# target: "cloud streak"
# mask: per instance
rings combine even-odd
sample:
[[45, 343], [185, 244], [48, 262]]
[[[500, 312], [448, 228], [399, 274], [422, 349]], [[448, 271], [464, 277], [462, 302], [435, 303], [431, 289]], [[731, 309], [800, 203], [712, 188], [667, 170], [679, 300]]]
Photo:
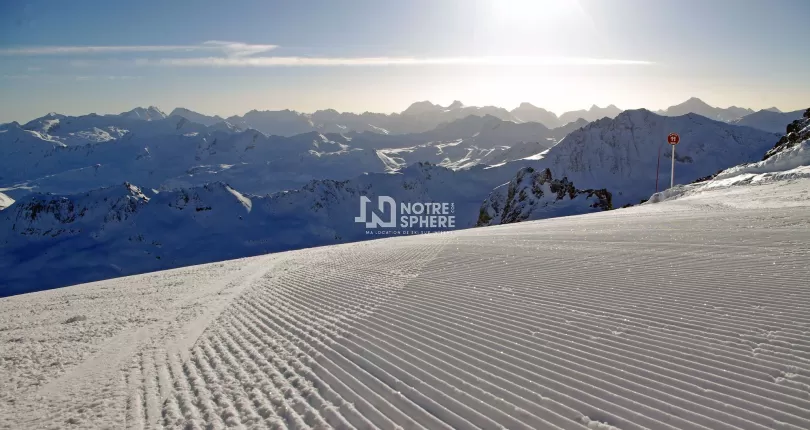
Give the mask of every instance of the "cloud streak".
[[238, 42], [214, 41], [207, 41], [196, 45], [133, 45], [111, 46], [37, 46], [0, 49], [0, 56], [42, 56], [65, 55], [92, 55], [138, 53], [184, 52], [217, 51], [230, 58], [238, 58], [265, 52], [275, 49], [278, 45], [260, 44], [250, 44]]
[[[71, 59], [71, 65], [79, 66], [127, 63], [142, 66], [196, 67], [289, 67], [382, 66], [458, 65], [479, 66], [602, 66], [649, 65], [655, 63], [648, 61], [604, 58], [559, 57], [505, 56], [416, 57], [399, 57], [385, 56], [363, 57], [321, 57], [275, 56], [265, 54], [277, 48], [277, 45], [257, 44], [212, 40], [193, 45], [139, 45], [117, 46], [43, 46], [8, 48], [0, 48], [0, 56], [76, 56], [150, 53], [157, 54], [146, 58], [138, 58], [127, 60], [112, 58], [106, 58], [102, 60]], [[177, 55], [181, 53], [187, 53], [192, 55]]]
[[174, 58], [166, 58], [155, 60], [141, 59], [137, 61], [139, 65], [158, 65], [184, 67], [297, 67], [360, 66], [399, 66], [444, 65], [519, 66], [599, 66], [622, 65], [653, 65], [651, 61], [635, 60], [569, 57], [531, 57], [509, 56], [461, 57], [443, 57], [429, 58], [407, 57], [305, 57], [283, 56], [253, 57], [239, 57], [233, 56], [228, 58], [218, 57]]

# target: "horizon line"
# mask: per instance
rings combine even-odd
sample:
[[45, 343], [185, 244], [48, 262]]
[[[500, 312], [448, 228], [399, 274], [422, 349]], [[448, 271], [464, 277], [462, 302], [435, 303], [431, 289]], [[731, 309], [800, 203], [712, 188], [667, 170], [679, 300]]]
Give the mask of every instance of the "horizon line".
[[[96, 114], [101, 116], [112, 115], [119, 115], [139, 108], [144, 109], [155, 108], [169, 117], [171, 112], [177, 109], [184, 109], [204, 116], [213, 117], [219, 117], [224, 121], [231, 117], [240, 117], [252, 112], [273, 112], [290, 111], [302, 114], [312, 114], [320, 111], [333, 110], [341, 114], [350, 114], [361, 115], [366, 113], [387, 115], [400, 114], [413, 104], [427, 102], [439, 107], [445, 107], [440, 104], [431, 102], [427, 99], [410, 103], [406, 108], [401, 111], [377, 112], [367, 110], [363, 111], [342, 111], [332, 108], [323, 108], [310, 111], [299, 110], [287, 108], [277, 109], [261, 109], [253, 108], [241, 114], [224, 115], [216, 114], [207, 114], [182, 106], [177, 106], [167, 113], [155, 105], [141, 106], [137, 106], [131, 109], [120, 112], [111, 112], [105, 113], [91, 112], [77, 115], [63, 114], [53, 111], [43, 115], [35, 117], [27, 121], [18, 121], [14, 120], [7, 122], [0, 123], [5, 124], [17, 123], [21, 125], [34, 120], [53, 114], [77, 117]], [[594, 104], [586, 108], [566, 110], [560, 113], [540, 107], [530, 102], [522, 102], [512, 109], [509, 109], [501, 106], [491, 105], [484, 105], [478, 106], [461, 104], [465, 107], [482, 108], [490, 107], [502, 109], [510, 113], [521, 105], [525, 103], [553, 114], [558, 118], [567, 113], [581, 111], [589, 111], [595, 107], [599, 109], [606, 109], [612, 106], [622, 112], [641, 110], [646, 110], [657, 115], [666, 115], [660, 112], [665, 112], [670, 107], [676, 106], [683, 103], [683, 102], [660, 109], [655, 109], [646, 107], [630, 108], [620, 108], [613, 103], [610, 103], [603, 107]], [[756, 110], [752, 108], [745, 108], [753, 111], [752, 113], [768, 110], [776, 106], [769, 106], [769, 107]], [[793, 110], [784, 110], [777, 108], [782, 113], [786, 113], [793, 112]], [[721, 109], [726, 109], [738, 106], [730, 106], [727, 108], [713, 107]], [[476, 116], [472, 112], [469, 116]], [[455, 100], [452, 104], [459, 100]]]

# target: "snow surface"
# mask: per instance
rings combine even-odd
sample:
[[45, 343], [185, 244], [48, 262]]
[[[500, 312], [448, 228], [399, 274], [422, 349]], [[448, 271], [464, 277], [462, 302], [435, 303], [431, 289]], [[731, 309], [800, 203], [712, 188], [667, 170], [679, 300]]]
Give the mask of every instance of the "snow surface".
[[8, 196], [2, 193], [0, 193], [0, 210], [2, 210], [6, 208], [14, 203], [14, 200], [12, 199]]
[[741, 182], [756, 182], [764, 180], [789, 179], [800, 177], [795, 175], [801, 172], [807, 172], [810, 167], [810, 140], [806, 140], [795, 146], [784, 150], [763, 161], [732, 167], [721, 172], [710, 182], [714, 185], [730, 185]]
[[0, 427], [7, 428], [429, 428], [810, 429], [810, 341], [810, 293], [805, 284], [810, 275], [810, 179], [710, 189], [678, 200], [594, 214], [436, 234], [323, 247], [172, 270], [0, 299]]

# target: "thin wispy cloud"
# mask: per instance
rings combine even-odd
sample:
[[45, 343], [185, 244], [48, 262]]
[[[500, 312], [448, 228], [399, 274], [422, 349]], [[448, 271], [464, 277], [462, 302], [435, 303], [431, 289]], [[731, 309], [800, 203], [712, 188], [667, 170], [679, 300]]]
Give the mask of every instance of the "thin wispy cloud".
[[102, 80], [115, 81], [119, 81], [126, 80], [126, 81], [143, 79], [141, 76], [123, 75], [112, 75], [98, 76], [92, 75], [94, 76], [76, 76], [73, 78], [77, 81], [97, 81]]
[[31, 79], [32, 77], [31, 75], [21, 74], [16, 74], [12, 75], [0, 75], [0, 79], [17, 80]]
[[283, 56], [270, 56], [268, 57], [230, 57], [164, 58], [156, 60], [140, 59], [137, 64], [144, 65], [160, 65], [184, 67], [255, 67], [336, 66], [408, 66], [431, 65], [534, 66], [596, 66], [619, 65], [650, 65], [655, 63], [649, 61], [637, 60], [611, 59], [568, 57], [529, 57], [509, 56], [453, 57], [420, 58], [416, 57], [305, 57]]
[[[137, 58], [130, 60], [111, 58], [101, 60], [71, 59], [71, 65], [78, 66], [125, 63], [131, 61], [140, 66], [211, 67], [318, 67], [341, 66], [409, 66], [432, 65], [509, 66], [598, 66], [651, 65], [651, 61], [625, 59], [568, 57], [498, 56], [420, 57], [400, 57], [386, 56], [364, 57], [330, 57], [272, 56], [262, 55], [277, 48], [277, 45], [234, 42], [213, 40], [194, 45], [148, 45], [126, 46], [49, 46], [6, 48], [0, 49], [0, 56], [95, 55], [137, 53], [149, 53], [158, 54], [147, 58]], [[199, 55], [176, 55], [180, 53], [196, 53]]]
[[60, 55], [77, 55], [143, 53], [180, 52], [218, 51], [227, 57], [242, 57], [265, 52], [275, 49], [278, 45], [260, 44], [250, 44], [238, 42], [214, 41], [208, 41], [195, 45], [133, 45], [111, 46], [34, 46], [11, 48], [0, 48], [0, 56], [37, 56]]
[[223, 51], [227, 56], [234, 57], [241, 57], [253, 55], [269, 51], [279, 47], [276, 45], [250, 44], [235, 42], [218, 41], [217, 40], [204, 42], [201, 46], [207, 49], [218, 49]]

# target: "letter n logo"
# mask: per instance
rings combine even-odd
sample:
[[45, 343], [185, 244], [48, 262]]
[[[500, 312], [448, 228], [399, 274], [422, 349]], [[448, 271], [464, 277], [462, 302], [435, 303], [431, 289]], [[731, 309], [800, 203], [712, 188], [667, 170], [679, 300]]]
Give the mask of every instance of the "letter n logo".
[[388, 221], [384, 221], [371, 209], [371, 221], [367, 223], [367, 204], [372, 202], [367, 196], [361, 196], [360, 201], [360, 215], [354, 218], [355, 222], [361, 223], [365, 223], [366, 228], [376, 228], [380, 227], [387, 228], [396, 228], [395, 212], [396, 204], [394, 199], [388, 196], [378, 196], [378, 211], [385, 216], [385, 210], [386, 204], [390, 209], [390, 216], [388, 217]]

